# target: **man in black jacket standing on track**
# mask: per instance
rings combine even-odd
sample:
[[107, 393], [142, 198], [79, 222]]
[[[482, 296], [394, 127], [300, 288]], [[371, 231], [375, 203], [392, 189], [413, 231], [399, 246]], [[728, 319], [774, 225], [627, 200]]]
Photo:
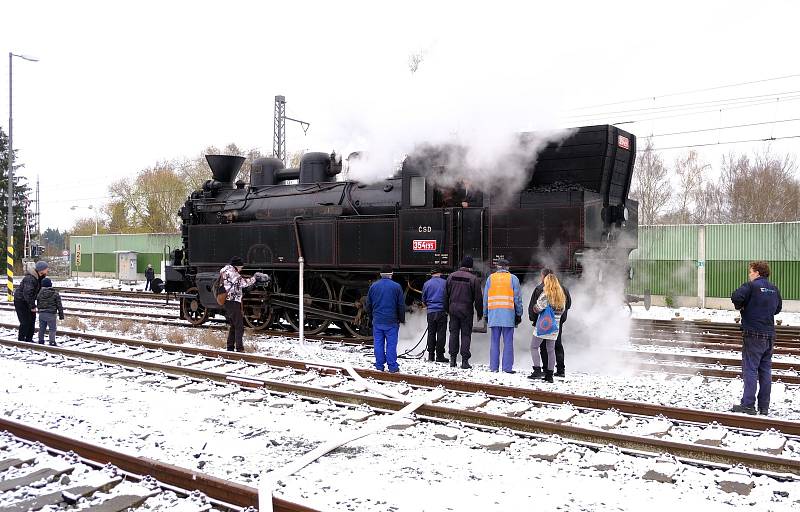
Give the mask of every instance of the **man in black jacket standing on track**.
[[[566, 320], [568, 311], [571, 306], [571, 297], [567, 288], [561, 283], [566, 299], [566, 304], [563, 312], [560, 317], [559, 326], [559, 330], [555, 345], [555, 350], [556, 360], [554, 377], [565, 377], [564, 349], [562, 342], [562, 327]], [[540, 282], [534, 290], [529, 305], [529, 318], [535, 325], [539, 314], [535, 312], [534, 307], [543, 290], [543, 283], [546, 276], [553, 273], [551, 269], [544, 267], [540, 273]], [[542, 360], [542, 364], [544, 368], [548, 368], [548, 356], [546, 346], [544, 343], [540, 346], [540, 352]], [[534, 368], [534, 372], [529, 375], [529, 378], [535, 379], [543, 378], [543, 373], [538, 373]]]
[[470, 348], [473, 323], [473, 307], [480, 322], [483, 316], [483, 299], [480, 279], [472, 273], [473, 261], [472, 256], [465, 256], [462, 261], [459, 270], [449, 276], [446, 283], [445, 304], [445, 309], [449, 314], [449, 327], [450, 335], [449, 344], [450, 366], [456, 367], [459, 351], [462, 357], [462, 369], [470, 369], [469, 360], [471, 356]]
[[764, 261], [754, 261], [749, 264], [748, 281], [733, 292], [731, 299], [736, 309], [741, 311], [741, 326], [743, 333], [742, 362], [742, 376], [744, 383], [743, 396], [739, 405], [734, 405], [730, 411], [756, 415], [756, 388], [758, 384], [758, 412], [763, 415], [768, 415], [771, 387], [771, 361], [775, 336], [774, 316], [782, 310], [782, 299], [778, 288], [768, 280], [770, 273], [769, 265]]

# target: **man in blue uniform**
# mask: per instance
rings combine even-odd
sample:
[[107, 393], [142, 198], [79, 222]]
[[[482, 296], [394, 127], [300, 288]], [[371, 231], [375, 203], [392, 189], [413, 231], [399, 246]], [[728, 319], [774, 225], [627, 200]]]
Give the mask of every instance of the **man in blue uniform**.
[[397, 362], [397, 348], [399, 329], [399, 324], [405, 323], [405, 304], [402, 287], [392, 279], [393, 272], [390, 265], [384, 265], [381, 270], [379, 279], [370, 285], [365, 306], [366, 312], [372, 317], [374, 343], [375, 367], [378, 371], [383, 371], [386, 364], [390, 373], [395, 373], [399, 371], [399, 366]]
[[764, 261], [754, 261], [749, 264], [748, 281], [732, 293], [731, 299], [736, 309], [741, 311], [741, 326], [743, 333], [742, 364], [742, 376], [744, 383], [743, 396], [739, 405], [734, 405], [731, 411], [756, 415], [756, 388], [758, 384], [758, 412], [763, 415], [768, 415], [771, 386], [771, 361], [775, 336], [774, 316], [782, 310], [782, 300], [778, 288], [768, 280], [770, 273], [769, 264]]
[[444, 356], [447, 327], [447, 314], [445, 307], [446, 282], [441, 276], [441, 270], [434, 268], [431, 273], [431, 279], [425, 282], [422, 292], [422, 299], [427, 309], [427, 321], [428, 329], [427, 342], [428, 360], [447, 363], [449, 360]]

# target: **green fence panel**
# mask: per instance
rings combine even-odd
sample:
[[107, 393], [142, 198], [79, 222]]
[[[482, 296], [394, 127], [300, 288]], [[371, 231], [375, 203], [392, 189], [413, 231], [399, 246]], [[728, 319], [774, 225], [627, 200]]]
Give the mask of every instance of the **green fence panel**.
[[[737, 261], [707, 261], [706, 268], [706, 296], [711, 297], [729, 297], [734, 290], [747, 280], [747, 273], [749, 260], [741, 260]], [[800, 300], [800, 261], [769, 261], [771, 271], [770, 280], [780, 289], [783, 300]]]
[[772, 261], [793, 261], [800, 260], [800, 223], [795, 222], [787, 223], [706, 225], [706, 259], [722, 261], [763, 260]]
[[631, 264], [634, 274], [633, 280], [629, 284], [628, 289], [629, 293], [643, 294], [648, 288], [653, 295], [697, 296], [697, 269], [696, 262], [692, 260], [667, 261], [663, 260], [632, 260]]
[[669, 261], [686, 260], [696, 260], [698, 256], [698, 225], [666, 225], [664, 226], [640, 226], [638, 234], [638, 248], [631, 253], [630, 260], [665, 260]]
[[143, 274], [146, 270], [148, 264], [151, 264], [156, 274], [160, 274], [161, 262], [163, 258], [163, 253], [141, 253], [137, 255], [137, 272]]
[[116, 254], [110, 253], [96, 253], [95, 272], [116, 273], [117, 269], [117, 262]]

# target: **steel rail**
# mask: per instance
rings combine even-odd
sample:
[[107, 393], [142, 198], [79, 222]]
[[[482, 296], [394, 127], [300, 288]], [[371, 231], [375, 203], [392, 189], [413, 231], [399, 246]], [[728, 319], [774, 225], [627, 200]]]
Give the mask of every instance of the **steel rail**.
[[[764, 417], [673, 407], [643, 402], [635, 402], [509, 386], [412, 374], [382, 372], [367, 368], [354, 368], [361, 376], [379, 381], [397, 383], [404, 382], [413, 386], [432, 388], [441, 386], [450, 391], [473, 393], [483, 392], [490, 396], [501, 398], [506, 397], [556, 404], [570, 403], [579, 408], [599, 410], [614, 409], [626, 414], [648, 416], [664, 415], [675, 420], [697, 423], [708, 423], [715, 421], [726, 426], [750, 430], [763, 430], [775, 428], [786, 434], [800, 436], [800, 422]], [[223, 350], [132, 339], [99, 334], [70, 331], [59, 331], [65, 335], [139, 348], [160, 349], [213, 358], [220, 358], [234, 362], [242, 361], [251, 363], [285, 367], [306, 371], [312, 369], [325, 374], [334, 374], [342, 372], [336, 365], [327, 366], [320, 362], [311, 363], [299, 360], [244, 353], [233, 353]], [[708, 369], [715, 376], [731, 378], [740, 375], [734, 372]], [[696, 374], [695, 368], [675, 366], [676, 372], [687, 374]], [[16, 324], [0, 323], [0, 327], [17, 328]], [[648, 369], [658, 370], [661, 365], [649, 365]]]
[[[743, 464], [757, 471], [800, 478], [800, 461], [776, 456], [734, 451], [729, 449], [642, 437], [576, 426], [452, 408], [434, 405], [424, 405], [418, 409], [420, 415], [427, 419], [454, 421], [494, 428], [506, 428], [513, 431], [543, 435], [557, 435], [580, 442], [603, 445], [613, 444], [623, 449], [653, 454], [668, 452], [679, 458], [728, 466]], [[408, 404], [404, 401], [285, 382], [257, 377], [241, 376], [208, 370], [195, 369], [77, 350], [1, 339], [0, 344], [31, 350], [59, 354], [134, 368], [140, 368], [177, 376], [183, 376], [268, 390], [285, 394], [293, 394], [313, 399], [324, 399], [358, 405], [365, 404], [373, 408], [386, 411], [398, 411]]]
[[[258, 490], [248, 486], [223, 480], [204, 473], [161, 462], [147, 457], [141, 457], [127, 454], [81, 440], [72, 438], [50, 431], [0, 417], [0, 430], [5, 430], [20, 438], [41, 443], [51, 448], [66, 452], [72, 451], [81, 457], [99, 464], [111, 464], [127, 472], [143, 476], [148, 475], [165, 484], [189, 491], [198, 490], [214, 500], [242, 507], [256, 507], [258, 503]], [[315, 509], [280, 498], [273, 497], [273, 507], [275, 511], [286, 512], [317, 512]]]

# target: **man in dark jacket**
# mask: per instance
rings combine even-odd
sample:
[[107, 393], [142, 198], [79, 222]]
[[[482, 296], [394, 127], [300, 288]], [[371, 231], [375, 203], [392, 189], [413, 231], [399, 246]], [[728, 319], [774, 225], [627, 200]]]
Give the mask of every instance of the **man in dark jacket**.
[[46, 277], [41, 282], [41, 288], [37, 297], [37, 307], [39, 315], [39, 329], [38, 338], [39, 344], [44, 344], [44, 339], [45, 333], [49, 328], [49, 345], [56, 346], [56, 337], [57, 325], [56, 314], [60, 320], [64, 320], [64, 313], [60, 295], [52, 286], [52, 281]]
[[148, 264], [147, 268], [145, 272], [146, 283], [145, 287], [145, 291], [147, 291], [151, 289], [151, 283], [155, 276], [154, 269], [152, 268], [152, 264]]
[[[562, 327], [566, 320], [568, 311], [571, 306], [571, 297], [567, 288], [561, 283], [566, 299], [564, 312], [560, 316], [558, 336], [556, 340], [555, 347], [556, 362], [555, 367], [556, 371], [554, 376], [559, 377], [565, 377], [564, 351], [562, 341]], [[553, 273], [551, 269], [544, 267], [540, 273], [540, 282], [534, 290], [528, 308], [529, 318], [535, 326], [538, 319], [538, 313], [535, 312], [534, 307], [544, 288], [543, 282], [546, 276]], [[540, 347], [540, 351], [543, 367], [547, 368], [548, 360], [546, 345], [542, 344]], [[534, 372], [527, 376], [532, 379], [542, 378], [544, 374], [538, 374], [534, 368]]]
[[447, 313], [444, 308], [445, 297], [446, 293], [446, 282], [441, 276], [441, 270], [434, 268], [431, 273], [431, 279], [425, 282], [422, 292], [422, 299], [427, 309], [427, 321], [428, 327], [427, 348], [429, 361], [444, 362], [448, 362], [444, 355], [447, 327]]
[[479, 321], [483, 318], [483, 299], [480, 279], [472, 273], [473, 261], [472, 256], [465, 256], [462, 261], [459, 270], [450, 275], [446, 282], [445, 309], [449, 314], [450, 319], [449, 324], [450, 338], [449, 343], [450, 367], [456, 367], [457, 356], [460, 352], [462, 359], [462, 369], [472, 368], [469, 364], [471, 339], [473, 320], [473, 308]]
[[384, 265], [381, 270], [379, 279], [370, 285], [364, 310], [372, 317], [374, 344], [375, 366], [377, 370], [383, 371], [386, 364], [390, 373], [395, 373], [399, 371], [399, 366], [397, 362], [397, 349], [399, 330], [399, 324], [405, 323], [405, 302], [402, 288], [399, 283], [392, 280], [393, 271], [390, 265]]
[[14, 290], [14, 306], [20, 323], [18, 335], [18, 340], [21, 341], [33, 342], [33, 337], [37, 311], [36, 304], [36, 298], [41, 287], [41, 280], [44, 279], [49, 271], [48, 264], [43, 261], [38, 261], [34, 267], [29, 269], [19, 286]]
[[768, 280], [770, 273], [769, 264], [764, 261], [754, 261], [749, 264], [748, 281], [733, 292], [731, 299], [736, 309], [741, 311], [741, 328], [743, 332], [742, 365], [742, 376], [744, 383], [744, 390], [740, 404], [732, 407], [731, 412], [741, 412], [749, 414], [756, 414], [756, 388], [758, 383], [758, 410], [761, 415], [768, 415], [771, 386], [771, 361], [775, 336], [774, 316], [782, 310], [782, 300], [778, 288]]

